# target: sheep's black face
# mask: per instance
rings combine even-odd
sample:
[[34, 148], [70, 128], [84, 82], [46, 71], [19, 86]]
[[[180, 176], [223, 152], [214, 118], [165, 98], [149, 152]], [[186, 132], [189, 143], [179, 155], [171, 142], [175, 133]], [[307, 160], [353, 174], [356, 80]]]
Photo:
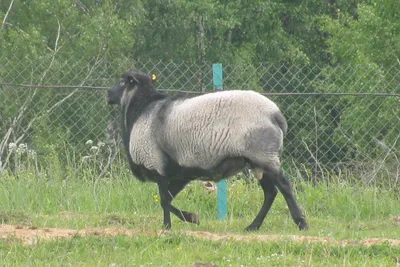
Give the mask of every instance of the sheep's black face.
[[135, 88], [139, 83], [138, 79], [133, 74], [129, 73], [123, 75], [117, 84], [112, 88], [108, 89], [107, 102], [109, 104], [122, 104], [124, 100], [124, 99], [129, 93], [130, 92], [134, 90]]

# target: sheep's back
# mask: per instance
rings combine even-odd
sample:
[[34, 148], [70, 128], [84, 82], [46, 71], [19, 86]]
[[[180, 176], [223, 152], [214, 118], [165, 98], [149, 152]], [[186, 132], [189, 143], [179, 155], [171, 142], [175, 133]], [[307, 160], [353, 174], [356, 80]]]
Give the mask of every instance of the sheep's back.
[[193, 98], [172, 102], [170, 107], [166, 110], [164, 126], [161, 134], [163, 149], [182, 166], [189, 167], [198, 167], [206, 169], [210, 168], [225, 158], [230, 157], [246, 156], [246, 153], [252, 153], [271, 154], [275, 157], [278, 153], [281, 145], [283, 132], [272, 118], [276, 113], [280, 113], [279, 108], [269, 99], [257, 93], [250, 91], [223, 91], [216, 93], [208, 94]]

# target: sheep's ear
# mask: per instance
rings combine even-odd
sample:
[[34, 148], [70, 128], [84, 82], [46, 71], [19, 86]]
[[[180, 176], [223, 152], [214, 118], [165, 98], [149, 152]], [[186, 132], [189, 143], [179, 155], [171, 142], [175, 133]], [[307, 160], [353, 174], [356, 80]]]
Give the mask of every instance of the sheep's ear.
[[127, 75], [127, 80], [129, 84], [133, 85], [135, 84], [139, 84], [139, 82], [137, 78], [133, 76], [129, 75], [128, 77]]

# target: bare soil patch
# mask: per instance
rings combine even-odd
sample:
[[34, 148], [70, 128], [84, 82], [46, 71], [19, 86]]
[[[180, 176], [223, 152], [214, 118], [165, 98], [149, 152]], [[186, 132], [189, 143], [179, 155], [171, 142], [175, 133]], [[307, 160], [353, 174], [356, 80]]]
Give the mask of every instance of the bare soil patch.
[[[25, 245], [36, 245], [39, 241], [69, 238], [80, 236], [116, 236], [120, 235], [133, 236], [166, 236], [170, 233], [167, 231], [154, 231], [154, 232], [137, 229], [107, 228], [86, 228], [82, 229], [54, 228], [43, 228], [29, 227], [7, 224], [0, 224], [0, 238], [6, 240], [19, 240]], [[400, 246], [400, 240], [384, 238], [373, 238], [362, 240], [338, 240], [331, 238], [300, 235], [277, 235], [255, 234], [241, 234], [215, 233], [200, 231], [180, 231], [181, 234], [197, 238], [218, 241], [238, 241], [247, 242], [251, 241], [266, 242], [285, 240], [289, 240], [301, 243], [315, 243], [328, 244], [340, 246], [370, 246], [384, 243], [393, 246]]]

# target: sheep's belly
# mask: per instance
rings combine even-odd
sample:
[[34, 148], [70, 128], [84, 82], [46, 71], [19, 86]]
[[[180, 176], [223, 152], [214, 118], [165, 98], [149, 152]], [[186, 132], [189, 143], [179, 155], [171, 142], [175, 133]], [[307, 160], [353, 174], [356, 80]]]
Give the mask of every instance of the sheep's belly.
[[205, 169], [197, 167], [173, 166], [167, 166], [168, 170], [167, 171], [171, 177], [177, 177], [202, 180], [208, 180], [218, 181], [222, 179], [227, 178], [236, 174], [242, 170], [246, 164], [246, 160], [243, 158], [227, 158], [216, 164], [211, 168]]

